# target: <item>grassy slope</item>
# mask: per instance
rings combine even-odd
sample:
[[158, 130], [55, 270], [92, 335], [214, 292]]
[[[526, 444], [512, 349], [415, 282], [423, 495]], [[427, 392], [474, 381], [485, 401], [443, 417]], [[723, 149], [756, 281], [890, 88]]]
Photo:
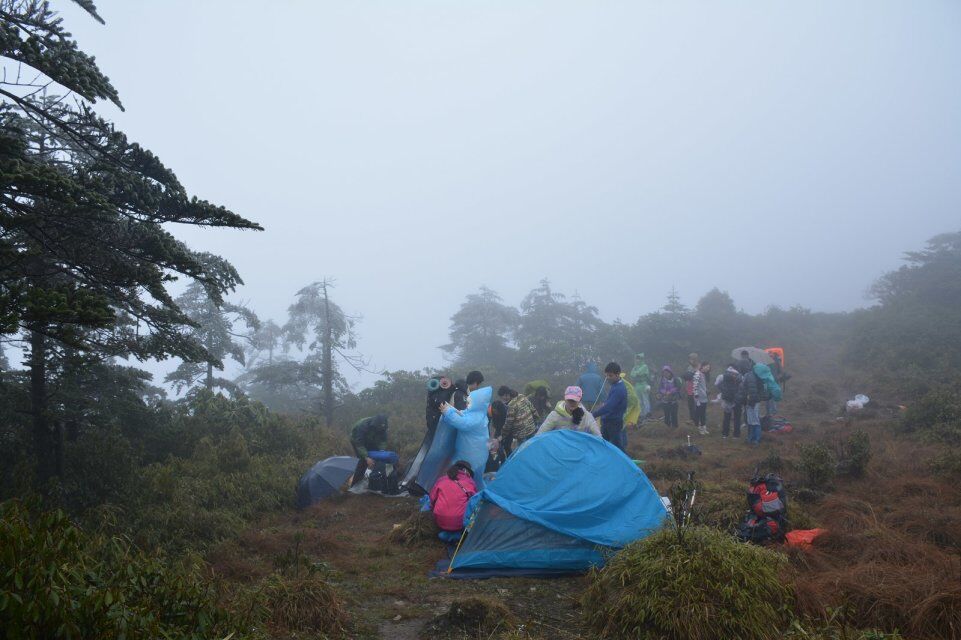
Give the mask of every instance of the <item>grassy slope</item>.
[[[793, 418], [795, 432], [781, 436], [765, 434], [762, 446], [753, 449], [740, 440], [720, 440], [719, 413], [713, 405], [709, 420], [711, 435], [704, 438], [685, 425], [676, 433], [656, 424], [630, 432], [630, 453], [650, 467], [655, 485], [664, 494], [672, 475], [695, 469], [698, 479], [730, 485], [733, 480], [744, 485], [755, 467], [775, 452], [786, 463], [782, 474], [790, 486], [803, 480], [795, 466], [799, 443], [830, 442], [860, 427], [869, 432], [874, 456], [864, 479], [836, 481], [834, 490], [818, 503], [803, 506], [810, 521], [833, 531], [826, 545], [806, 554], [792, 554], [804, 611], [812, 614], [846, 602], [856, 610], [855, 621], [867, 626], [916, 630], [914, 637], [929, 637], [924, 620], [913, 620], [919, 606], [928, 606], [927, 616], [952, 617], [951, 608], [959, 599], [957, 551], [950, 550], [961, 538], [961, 494], [951, 484], [930, 478], [925, 466], [935, 450], [892, 435], [889, 420], [835, 421], [831, 414], [802, 415], [799, 400], [810, 393], [798, 387], [782, 406], [782, 413]], [[348, 597], [357, 638], [414, 638], [425, 621], [442, 612], [453, 599], [484, 594], [507, 603], [533, 637], [558, 638], [588, 637], [576, 606], [586, 578], [544, 581], [522, 580], [454, 581], [427, 578], [427, 572], [446, 552], [439, 542], [411, 549], [385, 541], [388, 532], [416, 509], [415, 501], [367, 496], [346, 496], [320, 504], [306, 512], [274, 514], [219, 548], [210, 556], [216, 571], [229, 580], [250, 581], [271, 572], [275, 558], [296, 547], [316, 561], [330, 564], [333, 579]], [[695, 460], [676, 458], [673, 451], [690, 432], [704, 454]], [[896, 599], [886, 592], [871, 591], [872, 584], [845, 584], [845, 575], [874, 584], [891, 581], [898, 586]]]

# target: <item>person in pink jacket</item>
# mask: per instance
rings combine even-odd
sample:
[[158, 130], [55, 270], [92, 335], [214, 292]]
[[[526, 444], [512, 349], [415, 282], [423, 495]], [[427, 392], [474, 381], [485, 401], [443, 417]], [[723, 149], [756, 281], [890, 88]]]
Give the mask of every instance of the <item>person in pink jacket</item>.
[[468, 462], [459, 460], [447, 470], [446, 475], [441, 476], [436, 482], [429, 495], [435, 520], [439, 528], [444, 531], [456, 532], [463, 529], [463, 519], [469, 499], [478, 492], [473, 479], [473, 470]]

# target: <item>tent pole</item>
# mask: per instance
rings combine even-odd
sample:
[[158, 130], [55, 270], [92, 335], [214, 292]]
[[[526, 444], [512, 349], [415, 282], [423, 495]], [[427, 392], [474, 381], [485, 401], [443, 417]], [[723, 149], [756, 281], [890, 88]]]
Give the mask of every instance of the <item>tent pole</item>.
[[464, 530], [459, 540], [454, 553], [451, 558], [448, 568], [446, 572], [448, 574], [452, 573], [454, 561], [467, 534], [474, 524], [478, 508], [471, 514], [471, 518], [467, 526]]

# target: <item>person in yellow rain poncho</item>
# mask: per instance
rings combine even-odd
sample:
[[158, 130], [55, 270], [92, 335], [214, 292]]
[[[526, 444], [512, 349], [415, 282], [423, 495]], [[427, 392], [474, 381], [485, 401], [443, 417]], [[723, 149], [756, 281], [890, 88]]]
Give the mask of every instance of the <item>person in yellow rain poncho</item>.
[[624, 415], [624, 423], [625, 427], [635, 426], [638, 422], [641, 414], [641, 407], [639, 398], [633, 386], [625, 373], [620, 373], [621, 377], [625, 385], [627, 393], [627, 409]]

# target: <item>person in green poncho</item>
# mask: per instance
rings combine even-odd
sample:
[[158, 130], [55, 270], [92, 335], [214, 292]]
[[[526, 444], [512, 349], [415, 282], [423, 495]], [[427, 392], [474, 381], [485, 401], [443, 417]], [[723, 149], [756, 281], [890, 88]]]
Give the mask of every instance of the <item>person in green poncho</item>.
[[630, 374], [634, 384], [634, 390], [640, 401], [641, 407], [641, 418], [645, 419], [650, 416], [651, 412], [650, 393], [651, 388], [650, 381], [650, 372], [648, 366], [645, 361], [643, 352], [635, 355], [635, 364]]

